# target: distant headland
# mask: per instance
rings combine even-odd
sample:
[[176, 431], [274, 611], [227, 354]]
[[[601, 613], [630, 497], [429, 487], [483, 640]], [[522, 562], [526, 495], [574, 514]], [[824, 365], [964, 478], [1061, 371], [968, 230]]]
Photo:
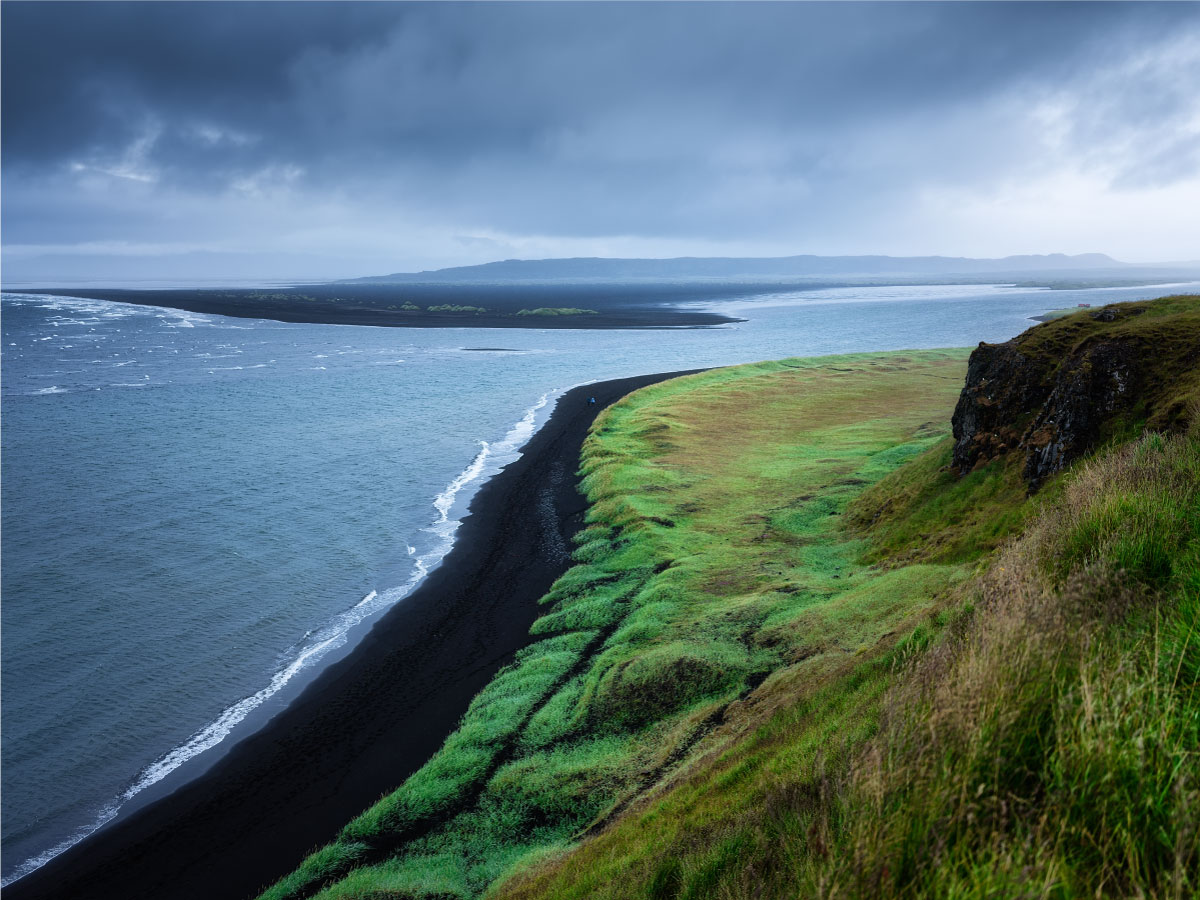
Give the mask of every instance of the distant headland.
[[332, 282], [254, 287], [145, 289], [102, 287], [24, 287], [27, 292], [83, 297], [180, 309], [198, 313], [305, 323], [434, 328], [446, 327], [568, 329], [711, 327], [740, 319], [684, 305], [716, 300], [749, 299], [775, 293], [835, 288], [924, 284], [1010, 284], [1029, 288], [1082, 289], [1200, 281], [1200, 262], [1139, 265], [1124, 263], [1102, 253], [1071, 255], [1056, 253], [995, 258], [858, 256], [686, 257], [667, 259], [583, 258], [497, 261], [473, 266], [375, 276]]

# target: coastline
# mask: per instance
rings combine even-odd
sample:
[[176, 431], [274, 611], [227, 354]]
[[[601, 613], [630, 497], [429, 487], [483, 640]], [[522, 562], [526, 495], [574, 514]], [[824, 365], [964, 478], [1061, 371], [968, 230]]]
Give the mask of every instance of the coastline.
[[[308, 285], [302, 295], [296, 287], [267, 291], [197, 289], [192, 290], [112, 289], [4, 288], [5, 293], [97, 300], [163, 308], [199, 314], [270, 320], [291, 323], [417, 328], [571, 329], [578, 330], [646, 329], [714, 327], [744, 320], [738, 317], [679, 307], [682, 298], [677, 292], [658, 295], [629, 291], [613, 296], [563, 297], [562, 291], [514, 290], [500, 286], [454, 287], [427, 295], [415, 294], [430, 308], [410, 311], [400, 308], [417, 289], [409, 287], [400, 294], [394, 286]], [[521, 308], [559, 306], [569, 301], [596, 308], [586, 315], [518, 315]], [[465, 312], [482, 304], [477, 312]]]
[[308, 851], [332, 838], [351, 817], [399, 784], [440, 746], [474, 696], [529, 638], [528, 629], [538, 613], [537, 601], [570, 563], [568, 547], [587, 507], [575, 478], [580, 446], [596, 413], [630, 391], [684, 373], [675, 372], [613, 380], [571, 389], [560, 398], [548, 421], [529, 439], [520, 458], [482, 485], [473, 498], [450, 553], [410, 596], [385, 613], [351, 654], [326, 668], [297, 698], [261, 728], [230, 747], [212, 767], [167, 795], [105, 826], [42, 867], [5, 887], [5, 897], [248, 897], [291, 870]]

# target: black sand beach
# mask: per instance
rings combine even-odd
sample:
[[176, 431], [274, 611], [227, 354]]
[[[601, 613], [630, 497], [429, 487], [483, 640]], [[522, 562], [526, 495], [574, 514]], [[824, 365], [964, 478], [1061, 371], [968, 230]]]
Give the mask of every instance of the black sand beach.
[[596, 413], [632, 390], [684, 373], [668, 373], [608, 381], [569, 391], [517, 460], [480, 489], [446, 559], [413, 594], [386, 614], [350, 656], [327, 669], [284, 711], [233, 748], [212, 769], [166, 797], [114, 823], [4, 890], [5, 900], [116, 898], [123, 900], [239, 900], [254, 894], [294, 868], [307, 852], [327, 842], [353, 817], [416, 770], [441, 744], [479, 690], [529, 639], [528, 630], [538, 613], [537, 601], [570, 563], [566, 552], [587, 508], [575, 476], [581, 443]]

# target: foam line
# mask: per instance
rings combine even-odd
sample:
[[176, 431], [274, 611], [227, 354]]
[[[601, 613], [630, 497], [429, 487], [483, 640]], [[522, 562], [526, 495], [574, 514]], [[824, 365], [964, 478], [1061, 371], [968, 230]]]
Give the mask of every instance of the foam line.
[[[306, 634], [299, 652], [277, 671], [265, 687], [226, 708], [216, 719], [143, 769], [128, 789], [101, 809], [95, 820], [52, 848], [20, 864], [0, 885], [5, 886], [44, 865], [115, 818], [124, 804], [195, 757], [222, 742], [252, 711], [266, 702], [301, 672], [347, 642], [350, 629], [407, 597], [452, 548], [461, 517], [454, 516], [485, 479], [516, 459], [536, 429], [537, 414], [550, 402], [570, 388], [544, 393], [498, 442], [479, 441], [480, 449], [472, 460], [432, 501], [437, 516], [427, 530], [440, 538], [430, 550], [414, 558], [412, 575], [403, 584], [381, 591], [371, 590], [366, 596], [324, 626]], [[417, 549], [406, 543], [407, 556], [415, 556]]]

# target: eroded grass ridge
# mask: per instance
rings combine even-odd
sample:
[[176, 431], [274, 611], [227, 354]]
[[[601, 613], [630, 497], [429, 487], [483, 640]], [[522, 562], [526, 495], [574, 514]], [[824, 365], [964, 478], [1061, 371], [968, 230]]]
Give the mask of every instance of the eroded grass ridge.
[[721, 738], [746, 726], [764, 680], [797, 666], [814, 678], [911, 630], [931, 605], [931, 597], [965, 574], [954, 564], [900, 573], [872, 569], [859, 563], [863, 541], [839, 528], [839, 513], [868, 485], [944, 436], [966, 359], [962, 350], [771, 362], [703, 373], [642, 390], [601, 415], [583, 451], [584, 486], [592, 507], [570, 571], [554, 585], [533, 633], [544, 636], [482, 692], [441, 751], [397, 790], [347, 826], [338, 841], [310, 857], [299, 871], [267, 891], [263, 898], [403, 896], [464, 897], [477, 895], [507, 873], [560, 853], [607, 824]]
[[1200, 298], [1175, 298], [1072, 316], [1017, 339], [1038, 354], [1072, 353], [1112, 332], [1126, 346], [1156, 341], [1165, 348], [1143, 403], [1101, 427], [1099, 444], [1069, 469], [1029, 482], [1018, 454], [1001, 452], [954, 472], [949, 420], [966, 368], [962, 350], [853, 356], [741, 366], [661, 383], [628, 397], [599, 417], [583, 453], [590, 512], [571, 570], [556, 583], [533, 630], [541, 638], [482, 693], [438, 756], [265, 897], [384, 898], [694, 898], [889, 897], [1008, 898], [1136, 897], [1181, 900], [1200, 894], [1200, 367]]

